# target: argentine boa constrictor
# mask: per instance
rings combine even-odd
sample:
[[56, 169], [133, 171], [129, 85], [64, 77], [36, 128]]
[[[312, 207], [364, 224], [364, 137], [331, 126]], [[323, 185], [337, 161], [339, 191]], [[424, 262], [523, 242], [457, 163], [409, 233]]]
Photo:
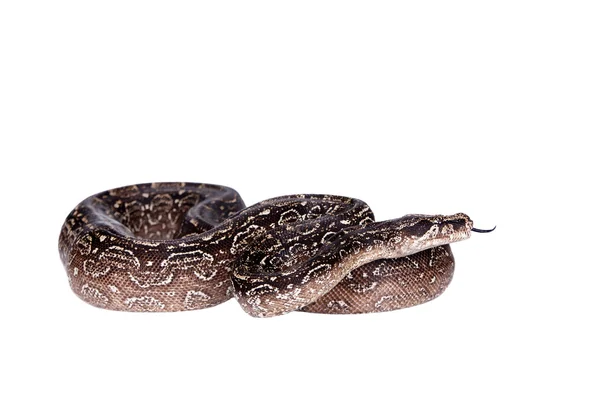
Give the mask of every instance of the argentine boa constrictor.
[[293, 195], [266, 200], [247, 208], [236, 191], [223, 186], [191, 183], [154, 183], [122, 187], [97, 194], [81, 202], [67, 217], [59, 238], [60, 256], [66, 268], [71, 287], [78, 296], [90, 304], [107, 309], [133, 311], [174, 311], [200, 309], [217, 305], [235, 296], [245, 311], [256, 317], [281, 315], [295, 310], [323, 313], [361, 313], [394, 310], [423, 303], [441, 295], [453, 276], [454, 259], [448, 244], [468, 238], [474, 229], [468, 215], [409, 215], [394, 220], [375, 222], [370, 206], [357, 199], [328, 195]]

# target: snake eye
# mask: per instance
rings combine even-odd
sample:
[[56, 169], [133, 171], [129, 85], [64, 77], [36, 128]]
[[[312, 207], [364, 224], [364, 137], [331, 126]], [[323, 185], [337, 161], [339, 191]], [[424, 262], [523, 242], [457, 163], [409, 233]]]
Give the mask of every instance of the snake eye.
[[465, 220], [457, 219], [452, 219], [454, 220], [449, 220], [444, 223], [448, 226], [451, 226], [453, 231], [458, 231], [465, 227], [466, 226], [466, 222]]
[[464, 220], [454, 219], [452, 220], [445, 221], [447, 222], [445, 223], [455, 226], [465, 225], [465, 221]]

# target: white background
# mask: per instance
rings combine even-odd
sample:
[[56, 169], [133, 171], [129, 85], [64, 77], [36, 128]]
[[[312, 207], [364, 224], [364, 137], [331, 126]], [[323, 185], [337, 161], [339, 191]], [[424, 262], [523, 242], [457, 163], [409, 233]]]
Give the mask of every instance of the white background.
[[[595, 1], [420, 1], [416, 2], [300, 1], [137, 2], [123, 1], [3, 1], [0, 6], [1, 262], [0, 395], [3, 399], [352, 398], [384, 399], [391, 398], [598, 398], [599, 347], [598, 308], [598, 146], [590, 141], [600, 128], [600, 11]], [[468, 213], [480, 229], [498, 225], [494, 234], [478, 235], [453, 247], [458, 264], [452, 285], [438, 300], [414, 308], [382, 314], [335, 316], [296, 313], [273, 319], [252, 319], [233, 301], [208, 310], [170, 314], [113, 313], [88, 306], [71, 293], [57, 250], [58, 233], [65, 216], [80, 200], [96, 192], [126, 184], [169, 180], [218, 183], [236, 188], [249, 204], [277, 195], [306, 192], [355, 196], [369, 202], [379, 220], [411, 213]]]

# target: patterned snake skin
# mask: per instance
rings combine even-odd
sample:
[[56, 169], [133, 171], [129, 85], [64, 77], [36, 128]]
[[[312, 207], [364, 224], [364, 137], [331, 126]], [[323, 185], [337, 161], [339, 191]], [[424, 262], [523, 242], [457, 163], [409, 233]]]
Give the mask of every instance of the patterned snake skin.
[[450, 283], [454, 269], [454, 259], [448, 244], [470, 237], [472, 222], [464, 213], [445, 216], [408, 215], [394, 220], [376, 222], [369, 206], [358, 199], [327, 195], [293, 195], [266, 200], [246, 208], [237, 191], [223, 186], [191, 183], [154, 183], [122, 187], [97, 194], [81, 202], [67, 217], [59, 237], [59, 250], [72, 289], [84, 301], [101, 308], [130, 311], [175, 311], [201, 309], [217, 305], [235, 296], [245, 311], [256, 318], [280, 315], [296, 310], [320, 313], [363, 313], [393, 310], [424, 303], [440, 295]]

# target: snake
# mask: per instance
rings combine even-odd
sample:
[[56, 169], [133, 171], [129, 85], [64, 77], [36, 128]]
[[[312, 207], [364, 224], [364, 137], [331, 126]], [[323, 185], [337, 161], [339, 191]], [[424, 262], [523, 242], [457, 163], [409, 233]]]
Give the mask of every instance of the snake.
[[94, 306], [111, 310], [141, 312], [167, 312], [203, 309], [217, 305], [235, 297], [244, 311], [255, 317], [272, 317], [296, 311], [331, 314], [355, 314], [388, 311], [419, 305], [435, 298], [445, 291], [452, 279], [455, 263], [449, 244], [470, 237], [471, 232], [490, 232], [474, 228], [467, 214], [437, 215], [410, 214], [396, 219], [376, 222], [372, 209], [362, 200], [344, 196], [320, 194], [297, 194], [271, 198], [247, 207], [236, 190], [223, 185], [183, 182], [161, 182], [130, 185], [101, 192], [83, 200], [68, 214], [60, 231], [58, 247], [61, 260], [66, 270], [70, 287], [79, 298]]

